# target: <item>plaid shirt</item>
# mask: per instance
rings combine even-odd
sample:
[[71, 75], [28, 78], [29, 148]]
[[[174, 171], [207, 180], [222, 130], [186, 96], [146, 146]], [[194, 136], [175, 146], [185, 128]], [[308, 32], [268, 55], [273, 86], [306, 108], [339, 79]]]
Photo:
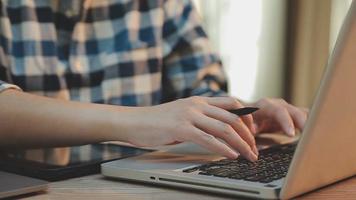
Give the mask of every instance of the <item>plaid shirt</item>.
[[90, 0], [60, 0], [56, 1], [36, 0], [1, 0], [0, 14], [0, 92], [9, 88], [17, 88], [30, 93], [69, 100], [131, 106], [140, 106], [153, 105], [192, 95], [204, 95], [208, 96], [225, 95], [226, 81], [219, 58], [211, 51], [206, 35], [202, 29], [200, 19], [189, 0]]

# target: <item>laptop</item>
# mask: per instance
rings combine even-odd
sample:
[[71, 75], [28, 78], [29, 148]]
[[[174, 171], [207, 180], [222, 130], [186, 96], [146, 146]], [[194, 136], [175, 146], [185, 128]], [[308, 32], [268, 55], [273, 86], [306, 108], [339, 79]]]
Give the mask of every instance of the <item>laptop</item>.
[[356, 43], [356, 5], [355, 0], [351, 6], [340, 33], [333, 53], [330, 57], [327, 67], [304, 129], [298, 142], [275, 146], [260, 151], [259, 161], [252, 163], [240, 157], [235, 160], [230, 160], [211, 154], [185, 154], [187, 147], [183, 145], [182, 149], [173, 148], [168, 150], [149, 153], [138, 156], [101, 164], [102, 174], [107, 177], [178, 187], [231, 195], [269, 199], [281, 198], [285, 199], [294, 197], [335, 182], [352, 176], [356, 174]]
[[27, 177], [0, 171], [0, 198], [12, 197], [15, 196], [30, 193], [37, 192], [48, 189], [48, 182], [37, 179]]

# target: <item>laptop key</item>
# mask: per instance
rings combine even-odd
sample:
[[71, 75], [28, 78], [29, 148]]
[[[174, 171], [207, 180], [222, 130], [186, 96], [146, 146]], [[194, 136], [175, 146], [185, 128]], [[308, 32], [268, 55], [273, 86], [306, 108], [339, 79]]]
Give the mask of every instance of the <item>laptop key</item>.
[[199, 172], [199, 175], [206, 175], [210, 176], [212, 175], [206, 172]]
[[199, 167], [194, 167], [192, 168], [184, 169], [183, 172], [190, 173], [195, 171], [199, 169]]

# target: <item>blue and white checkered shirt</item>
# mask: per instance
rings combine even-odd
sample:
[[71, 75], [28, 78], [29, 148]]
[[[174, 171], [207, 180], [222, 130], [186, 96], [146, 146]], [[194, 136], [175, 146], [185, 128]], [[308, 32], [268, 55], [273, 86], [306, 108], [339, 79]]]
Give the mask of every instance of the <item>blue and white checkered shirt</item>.
[[31, 93], [51, 97], [77, 101], [132, 106], [142, 106], [153, 105], [192, 95], [204, 95], [208, 96], [225, 95], [226, 81], [219, 58], [212, 52], [207, 38], [201, 26], [199, 16], [189, 0], [45, 0], [1, 0], [0, 14], [0, 92], [9, 88], [16, 88]]

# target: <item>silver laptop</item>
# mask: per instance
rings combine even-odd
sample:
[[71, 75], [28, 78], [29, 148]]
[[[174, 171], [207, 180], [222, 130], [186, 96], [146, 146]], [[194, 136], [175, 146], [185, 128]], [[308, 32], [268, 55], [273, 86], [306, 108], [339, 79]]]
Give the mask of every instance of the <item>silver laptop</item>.
[[48, 188], [48, 182], [32, 178], [22, 176], [5, 172], [0, 171], [0, 198], [11, 197], [24, 194], [36, 192], [40, 191], [45, 190]]
[[280, 198], [284, 199], [294, 197], [304, 193], [352, 176], [356, 174], [356, 5], [353, 1], [340, 33], [336, 46], [327, 67], [304, 130], [298, 143], [277, 146], [260, 151], [259, 160], [255, 163], [251, 163], [241, 157], [236, 160], [227, 160], [222, 157], [210, 154], [184, 154], [188, 147], [183, 145], [164, 151], [160, 151], [106, 163], [101, 166], [103, 175], [108, 177], [152, 183], [232, 195], [270, 199]]

